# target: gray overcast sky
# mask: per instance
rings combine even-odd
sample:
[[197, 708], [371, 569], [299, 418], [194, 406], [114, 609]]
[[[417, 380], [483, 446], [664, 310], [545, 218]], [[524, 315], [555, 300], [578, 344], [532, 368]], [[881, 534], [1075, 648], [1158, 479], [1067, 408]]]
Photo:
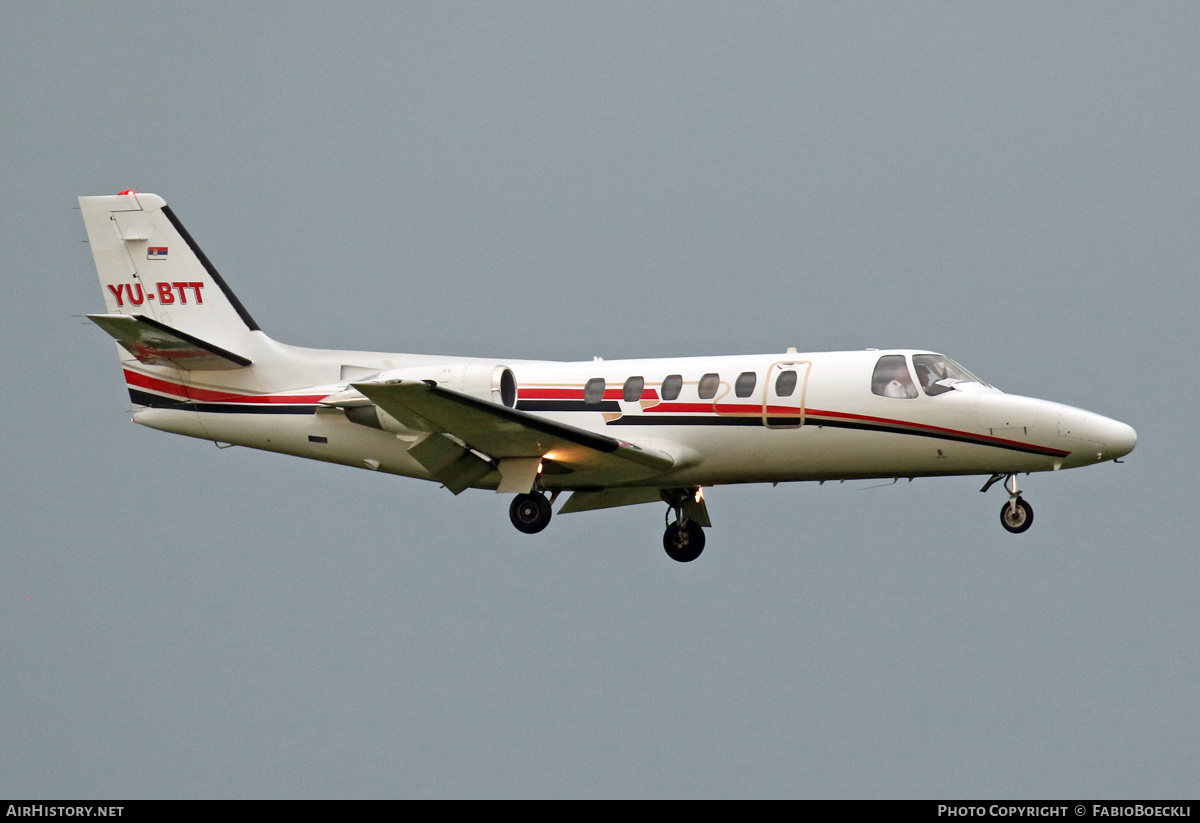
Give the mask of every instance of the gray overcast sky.
[[[1194, 3], [986, 4], [438, 3], [353, 4], [4, 3], [0, 8], [0, 132], [9, 197], [0, 226], [5, 354], [0, 373], [4, 514], [0, 525], [0, 797], [707, 796], [1196, 797], [1200, 735], [1195, 479], [1197, 379], [1182, 366], [1198, 342], [1200, 7]], [[680, 567], [661, 551], [661, 506], [562, 516], [533, 538], [510, 527], [506, 497], [475, 491], [456, 498], [433, 485], [180, 438], [132, 426], [111, 340], [75, 316], [104, 306], [74, 198], [131, 188], [163, 194], [268, 334], [287, 343], [326, 347], [564, 359], [910, 346], [942, 350], [1002, 389], [1078, 405], [1133, 424], [1141, 442], [1127, 463], [1022, 479], [1038, 521], [1020, 538], [999, 528], [1000, 492], [979, 495], [980, 478], [712, 489], [709, 546], [699, 562]]]

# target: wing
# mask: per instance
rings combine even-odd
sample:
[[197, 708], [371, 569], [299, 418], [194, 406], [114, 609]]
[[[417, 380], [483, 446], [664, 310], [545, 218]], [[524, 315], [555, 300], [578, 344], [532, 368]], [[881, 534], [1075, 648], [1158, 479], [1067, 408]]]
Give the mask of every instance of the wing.
[[[499, 491], [529, 491], [541, 464], [546, 485], [567, 487], [621, 485], [661, 474], [676, 465], [671, 455], [524, 412], [421, 381], [405, 380], [385, 383], [355, 383], [352, 387], [405, 425], [413, 429], [452, 435], [470, 448], [497, 461], [502, 478]], [[414, 457], [421, 461], [423, 451], [433, 451], [428, 438], [413, 449]], [[568, 473], [573, 475], [568, 483], [553, 483], [553, 476]]]

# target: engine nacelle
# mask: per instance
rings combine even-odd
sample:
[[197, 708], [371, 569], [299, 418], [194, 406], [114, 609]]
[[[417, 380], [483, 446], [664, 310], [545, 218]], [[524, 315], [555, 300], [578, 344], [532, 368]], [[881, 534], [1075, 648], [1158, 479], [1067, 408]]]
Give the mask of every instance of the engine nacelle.
[[437, 373], [418, 379], [435, 380], [439, 386], [512, 408], [516, 405], [517, 386], [513, 372], [507, 366], [501, 365], [473, 364], [458, 364], [425, 371], [433, 371]]

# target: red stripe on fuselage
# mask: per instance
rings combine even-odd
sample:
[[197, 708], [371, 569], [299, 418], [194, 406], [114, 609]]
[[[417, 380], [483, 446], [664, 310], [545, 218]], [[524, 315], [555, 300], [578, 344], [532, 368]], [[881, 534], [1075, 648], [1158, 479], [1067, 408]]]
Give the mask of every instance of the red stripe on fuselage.
[[519, 391], [519, 399], [524, 400], [528, 399], [551, 400], [582, 400], [584, 396], [583, 389], [565, 389], [553, 388], [545, 389], [527, 388], [521, 387]]
[[[163, 380], [125, 369], [126, 384], [194, 401], [260, 404], [314, 404], [325, 398], [326, 394], [308, 395], [250, 395], [204, 389]], [[806, 408], [804, 417], [852, 421], [894, 427], [899, 430], [945, 435], [973, 440], [982, 444], [993, 444], [1000, 447], [1036, 448], [1052, 456], [1067, 456], [1070, 452], [1019, 441], [909, 421], [843, 412]], [[763, 416], [762, 404], [726, 403], [683, 403], [661, 402], [645, 409], [643, 413], [712, 414], [719, 416]], [[583, 400], [583, 389], [523, 389], [520, 393], [521, 399]], [[800, 416], [801, 409], [789, 406], [767, 406], [767, 415], [773, 417]], [[619, 388], [605, 391], [605, 399], [621, 399], [622, 393]], [[647, 390], [646, 395], [657, 394]]]
[[[521, 387], [519, 391], [519, 400], [546, 400], [579, 401], [584, 399], [584, 390], [572, 388], [529, 388]], [[606, 388], [602, 400], [623, 400], [623, 388]], [[646, 387], [640, 399], [645, 400], [658, 400], [657, 391]]]
[[825, 417], [874, 423], [905, 428], [914, 430], [969, 438], [984, 443], [990, 443], [1006, 447], [1011, 446], [1040, 449], [1051, 455], [1066, 456], [1069, 452], [1019, 441], [914, 422], [856, 414], [813, 409], [806, 411], [807, 416]]
[[[817, 418], [852, 421], [892, 427], [917, 433], [937, 434], [969, 439], [982, 444], [993, 444], [1000, 447], [1018, 447], [1024, 449], [1038, 449], [1052, 456], [1067, 456], [1070, 452], [1030, 443], [910, 421], [810, 408], [802, 411], [806, 419]], [[736, 417], [762, 417], [764, 407], [760, 404], [737, 403], [690, 402], [661, 402], [642, 410], [646, 414], [700, 414]], [[768, 405], [766, 411], [767, 417], [800, 417], [802, 412], [798, 407], [788, 406]], [[583, 392], [570, 392], [574, 396], [568, 397], [568, 391], [556, 389], [538, 390], [537, 399], [579, 399]], [[527, 395], [522, 390], [522, 398]]]
[[309, 395], [249, 395], [203, 389], [160, 379], [126, 369], [124, 373], [127, 384], [133, 386], [186, 399], [205, 402], [249, 403], [260, 404], [314, 404], [325, 398], [327, 394]]

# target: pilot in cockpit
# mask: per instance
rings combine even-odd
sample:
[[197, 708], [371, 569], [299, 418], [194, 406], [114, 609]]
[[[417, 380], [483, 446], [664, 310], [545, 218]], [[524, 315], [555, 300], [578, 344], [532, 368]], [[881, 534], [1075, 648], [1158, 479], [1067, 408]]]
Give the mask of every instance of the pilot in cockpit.
[[922, 388], [926, 394], [931, 394], [938, 393], [933, 388], [937, 378], [929, 366], [923, 363], [914, 363], [917, 376]]

